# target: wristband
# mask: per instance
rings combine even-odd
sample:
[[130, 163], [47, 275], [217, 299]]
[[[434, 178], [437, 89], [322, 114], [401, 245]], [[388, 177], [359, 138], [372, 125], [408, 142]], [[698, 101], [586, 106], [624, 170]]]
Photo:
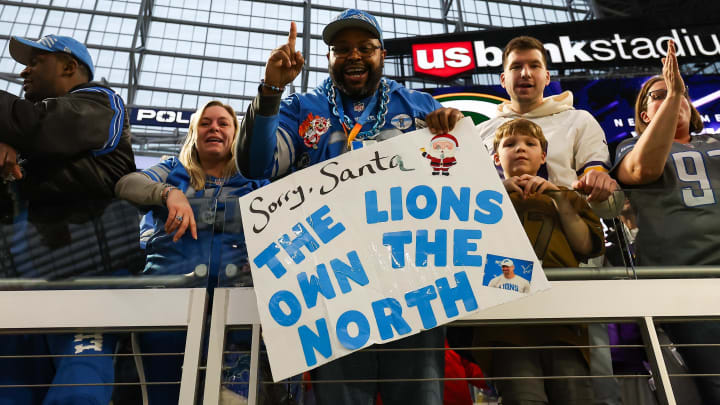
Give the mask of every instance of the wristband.
[[167, 201], [169, 194], [172, 190], [177, 190], [177, 188], [171, 185], [166, 185], [166, 187], [162, 190], [161, 195], [161, 201], [164, 206], [167, 206]]
[[264, 79], [263, 78], [260, 82], [260, 88], [264, 87], [269, 89], [275, 92], [279, 93], [283, 93], [285, 89], [286, 86], [280, 87], [279, 87], [266, 83]]

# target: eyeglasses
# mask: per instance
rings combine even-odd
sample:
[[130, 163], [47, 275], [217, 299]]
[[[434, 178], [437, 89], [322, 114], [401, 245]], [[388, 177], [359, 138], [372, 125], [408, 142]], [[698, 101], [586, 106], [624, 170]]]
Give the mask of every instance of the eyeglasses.
[[381, 49], [381, 47], [379, 46], [368, 44], [357, 46], [357, 47], [341, 45], [342, 46], [331, 46], [330, 50], [334, 55], [335, 57], [342, 58], [347, 57], [353, 52], [356, 48], [362, 57], [368, 57], [373, 55], [377, 49]]
[[[667, 89], [656, 89], [658, 90], [649, 91], [648, 94], [648, 99], [651, 100], [655, 101], [659, 100], [663, 100], [667, 97], [668, 91]], [[684, 96], [688, 98], [689, 92], [688, 94], [689, 89], [687, 85], [686, 84], [684, 91]]]

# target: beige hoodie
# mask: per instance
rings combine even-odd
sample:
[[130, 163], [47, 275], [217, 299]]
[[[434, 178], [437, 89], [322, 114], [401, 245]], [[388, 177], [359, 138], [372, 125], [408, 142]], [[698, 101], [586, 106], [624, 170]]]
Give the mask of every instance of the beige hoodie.
[[498, 105], [498, 116], [477, 125], [478, 132], [490, 154], [494, 152], [493, 147], [495, 131], [501, 124], [512, 119], [523, 118], [533, 121], [541, 127], [548, 141], [547, 166], [548, 180], [559, 186], [571, 188], [574, 181], [588, 169], [601, 167], [607, 170], [610, 164], [609, 154], [603, 130], [591, 114], [586, 111], [573, 109], [573, 95], [569, 90], [560, 94], [545, 98], [540, 106], [525, 114], [518, 114], [512, 110], [510, 102], [506, 102]]

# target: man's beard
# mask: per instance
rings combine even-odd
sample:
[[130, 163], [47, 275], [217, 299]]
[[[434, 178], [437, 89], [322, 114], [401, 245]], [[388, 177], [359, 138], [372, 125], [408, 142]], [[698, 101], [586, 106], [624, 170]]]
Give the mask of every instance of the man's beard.
[[345, 95], [353, 99], [362, 99], [368, 97], [373, 94], [378, 87], [382, 76], [384, 63], [382, 63], [374, 69], [365, 64], [365, 66], [368, 70], [368, 78], [364, 87], [358, 89], [354, 88], [348, 88], [345, 83], [343, 70], [347, 64], [337, 64], [332, 68], [329, 69], [330, 76], [335, 86]]
[[43, 91], [43, 87], [41, 83], [37, 82], [30, 91], [25, 91], [24, 98], [29, 101], [35, 103], [44, 100], [44, 99], [52, 97], [51, 95], [47, 95], [44, 93], [50, 93], [47, 91]]

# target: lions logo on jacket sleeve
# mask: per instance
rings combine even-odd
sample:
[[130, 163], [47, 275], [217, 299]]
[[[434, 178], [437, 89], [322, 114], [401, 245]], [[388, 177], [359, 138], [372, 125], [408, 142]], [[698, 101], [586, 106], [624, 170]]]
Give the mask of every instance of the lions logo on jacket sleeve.
[[307, 117], [299, 127], [299, 134], [303, 140], [304, 144], [309, 147], [316, 149], [321, 136], [327, 132], [331, 126], [330, 119], [318, 116], [314, 116], [310, 112]]

